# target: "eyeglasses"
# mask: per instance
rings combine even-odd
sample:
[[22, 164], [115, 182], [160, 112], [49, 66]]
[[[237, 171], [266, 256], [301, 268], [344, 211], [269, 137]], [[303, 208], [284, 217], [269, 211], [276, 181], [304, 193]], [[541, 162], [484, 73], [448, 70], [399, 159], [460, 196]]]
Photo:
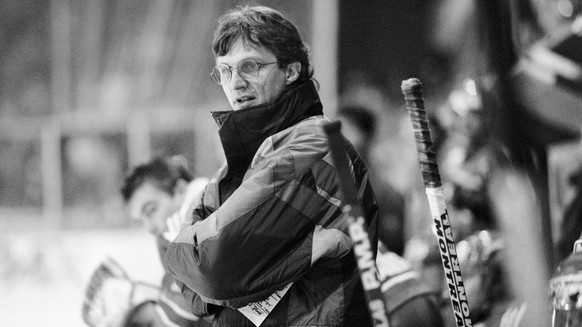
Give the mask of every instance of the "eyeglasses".
[[232, 70], [236, 70], [240, 76], [244, 79], [252, 79], [258, 77], [259, 72], [260, 68], [267, 65], [275, 64], [278, 62], [263, 63], [259, 63], [253, 60], [244, 60], [237, 65], [237, 67], [232, 67], [225, 64], [218, 64], [214, 66], [210, 74], [219, 85], [225, 85], [229, 83], [232, 77]]

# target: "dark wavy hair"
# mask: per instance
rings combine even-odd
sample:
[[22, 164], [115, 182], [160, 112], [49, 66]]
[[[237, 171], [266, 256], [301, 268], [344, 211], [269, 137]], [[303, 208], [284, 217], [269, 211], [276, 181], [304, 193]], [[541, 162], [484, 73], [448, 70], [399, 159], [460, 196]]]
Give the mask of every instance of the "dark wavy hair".
[[188, 169], [184, 158], [172, 157], [173, 158], [157, 157], [146, 163], [137, 166], [125, 176], [124, 182], [121, 188], [121, 193], [125, 201], [129, 201], [137, 189], [145, 183], [150, 182], [168, 194], [173, 195], [177, 180], [182, 179], [189, 182], [194, 178]]
[[313, 70], [310, 64], [310, 53], [308, 45], [303, 41], [297, 28], [279, 12], [271, 8], [263, 6], [247, 6], [236, 7], [219, 18], [212, 45], [212, 49], [215, 57], [226, 55], [234, 44], [240, 37], [245, 45], [252, 46], [263, 46], [274, 54], [277, 59], [280, 68], [284, 68], [288, 64], [297, 61], [301, 63], [301, 69], [298, 80], [293, 84], [298, 84], [312, 78]]

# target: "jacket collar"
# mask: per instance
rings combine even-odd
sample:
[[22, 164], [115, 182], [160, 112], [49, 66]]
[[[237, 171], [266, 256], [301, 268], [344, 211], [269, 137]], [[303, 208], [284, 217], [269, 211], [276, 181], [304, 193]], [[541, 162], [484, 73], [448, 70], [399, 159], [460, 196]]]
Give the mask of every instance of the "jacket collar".
[[229, 173], [233, 173], [240, 176], [246, 171], [256, 152], [265, 139], [291, 126], [308, 117], [323, 114], [322, 106], [313, 81], [309, 80], [285, 91], [278, 100], [271, 104], [247, 108], [235, 111], [215, 111], [211, 113], [219, 127], [219, 134], [229, 169]]

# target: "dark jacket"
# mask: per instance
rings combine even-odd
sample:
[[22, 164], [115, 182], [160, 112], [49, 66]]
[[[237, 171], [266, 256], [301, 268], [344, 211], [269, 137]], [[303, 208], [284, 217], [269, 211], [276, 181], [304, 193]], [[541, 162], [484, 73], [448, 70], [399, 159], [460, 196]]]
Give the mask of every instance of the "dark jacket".
[[[235, 309], [250, 303], [262, 300], [291, 282], [292, 286], [262, 326], [276, 325], [303, 326], [367, 326], [371, 324], [345, 220], [342, 215], [342, 196], [337, 175], [332, 161], [323, 127], [328, 121], [322, 114], [322, 107], [313, 82], [308, 81], [285, 92], [274, 104], [234, 111], [212, 113], [220, 127], [219, 132], [227, 162], [212, 179], [194, 212], [194, 224], [183, 229], [170, 245], [166, 254], [166, 261], [175, 278], [182, 282], [182, 293], [191, 304], [194, 314], [215, 314], [215, 325], [228, 326], [254, 325]], [[346, 140], [345, 148], [366, 217], [366, 225], [372, 244], [377, 244], [377, 207], [364, 163]]]

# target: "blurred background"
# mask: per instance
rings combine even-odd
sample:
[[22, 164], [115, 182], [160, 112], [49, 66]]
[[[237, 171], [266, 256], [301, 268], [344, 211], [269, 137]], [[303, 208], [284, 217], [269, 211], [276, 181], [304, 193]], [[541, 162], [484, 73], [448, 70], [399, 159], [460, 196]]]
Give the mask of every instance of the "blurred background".
[[[157, 155], [184, 155], [195, 175], [209, 177], [223, 160], [210, 111], [230, 109], [219, 86], [208, 76], [214, 61], [210, 48], [216, 18], [228, 9], [248, 1], [126, 0], [0, 0], [0, 290], [0, 326], [83, 326], [81, 311], [85, 286], [94, 268], [108, 255], [123, 264], [132, 278], [157, 283], [162, 274], [153, 237], [129, 221], [119, 191], [126, 170]], [[455, 90], [485, 90], [494, 95], [495, 105], [484, 105], [496, 118], [490, 123], [496, 138], [513, 149], [530, 149], [537, 161], [522, 160], [517, 168], [537, 172], [544, 254], [551, 261], [563, 213], [574, 192], [567, 179], [579, 166], [579, 135], [582, 122], [581, 100], [582, 22], [575, 20], [582, 7], [579, 0], [531, 0], [527, 1], [467, 0], [402, 1], [264, 0], [250, 3], [268, 5], [283, 12], [297, 25], [310, 48], [326, 116], [334, 119], [339, 105], [356, 102], [369, 108], [378, 119], [379, 132], [373, 141], [374, 164], [381, 178], [406, 197], [405, 239], [408, 243], [430, 225], [412, 136], [400, 88], [401, 80], [416, 76], [423, 81], [427, 111], [435, 123], [433, 139], [439, 143], [439, 128], [451, 128], [451, 93]]]

